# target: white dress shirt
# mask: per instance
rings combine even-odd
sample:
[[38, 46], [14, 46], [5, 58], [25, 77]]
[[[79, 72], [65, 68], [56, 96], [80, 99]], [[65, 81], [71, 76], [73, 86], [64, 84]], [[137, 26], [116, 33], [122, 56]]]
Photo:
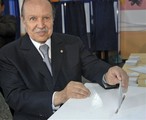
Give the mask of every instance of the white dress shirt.
[[44, 57], [40, 50], [39, 49], [40, 46], [44, 44], [47, 44], [49, 47], [49, 57], [51, 60], [51, 39], [49, 38], [46, 42], [42, 44], [43, 43], [39, 43], [34, 40], [31, 38], [30, 38], [32, 42], [40, 54], [41, 54], [42, 58]]

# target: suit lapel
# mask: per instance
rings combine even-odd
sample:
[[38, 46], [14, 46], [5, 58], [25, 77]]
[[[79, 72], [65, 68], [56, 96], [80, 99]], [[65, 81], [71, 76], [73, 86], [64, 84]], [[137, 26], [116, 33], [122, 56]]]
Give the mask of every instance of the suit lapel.
[[35, 70], [33, 71], [38, 71], [38, 73], [39, 73], [43, 76], [46, 81], [45, 80], [46, 84], [46, 86], [47, 84], [49, 88], [51, 86], [48, 84], [52, 84], [50, 85], [54, 84], [52, 76], [51, 76], [49, 71], [47, 67], [43, 61], [42, 57], [41, 56], [35, 47], [32, 43], [27, 34], [26, 36], [25, 34], [24, 39], [22, 39], [21, 45], [21, 49], [23, 53], [23, 54], [25, 57], [26, 61], [28, 61], [28, 64], [32, 66], [31, 67]]
[[53, 34], [51, 40], [51, 44], [52, 58], [52, 69], [54, 78], [54, 82], [56, 82], [58, 74], [61, 68], [62, 60], [64, 52], [64, 46], [63, 42], [59, 37], [59, 36]]

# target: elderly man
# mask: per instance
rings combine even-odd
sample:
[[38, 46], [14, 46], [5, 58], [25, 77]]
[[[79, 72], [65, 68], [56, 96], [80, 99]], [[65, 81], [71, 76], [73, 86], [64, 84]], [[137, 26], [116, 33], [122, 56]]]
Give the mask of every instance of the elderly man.
[[70, 35], [55, 33], [53, 33], [54, 9], [50, 1], [46, 0], [24, 0], [22, 7], [22, 18], [26, 32], [26, 35], [8, 45], [7, 45], [0, 50], [0, 84], [3, 90], [6, 100], [8, 104], [14, 111], [14, 120], [45, 120], [50, 117], [53, 113], [57, 109], [70, 98], [82, 99], [90, 96], [90, 91], [84, 85], [81, 81], [81, 77], [83, 76], [92, 82], [96, 82], [105, 87], [113, 87], [121, 81], [122, 81], [122, 85], [126, 90], [128, 87], [128, 77], [125, 71], [124, 71], [118, 66], [113, 67], [97, 58], [93, 55], [87, 50], [82, 42], [78, 37]]

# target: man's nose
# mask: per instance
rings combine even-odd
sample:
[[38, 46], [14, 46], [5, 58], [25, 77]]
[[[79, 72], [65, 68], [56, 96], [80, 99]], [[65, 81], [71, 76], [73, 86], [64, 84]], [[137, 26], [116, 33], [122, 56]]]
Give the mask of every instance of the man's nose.
[[39, 19], [37, 25], [37, 27], [42, 28], [45, 26], [45, 23], [43, 19]]

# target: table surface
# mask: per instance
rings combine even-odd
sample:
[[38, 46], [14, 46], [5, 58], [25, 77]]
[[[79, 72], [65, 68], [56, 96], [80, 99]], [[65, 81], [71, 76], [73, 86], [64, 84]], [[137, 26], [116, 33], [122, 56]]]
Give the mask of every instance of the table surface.
[[[117, 107], [118, 102], [118, 89], [114, 89], [106, 90], [99, 85], [94, 83], [87, 83], [85, 84], [87, 88], [91, 91], [91, 94], [89, 98], [83, 99], [70, 99], [47, 120], [98, 120], [96, 119], [103, 120], [130, 120], [146, 120], [146, 84], [145, 86], [144, 81], [146, 78], [146, 74], [143, 74], [141, 72], [137, 80], [138, 81], [130, 81], [128, 91], [126, 94], [126, 98], [123, 103], [118, 114], [114, 114]], [[128, 69], [130, 68], [146, 65], [146, 53], [133, 53], [129, 56], [138, 56], [141, 58], [140, 59], [136, 65], [130, 65], [124, 64], [123, 68], [127, 73], [131, 73], [134, 72]]]
[[97, 84], [93, 83], [85, 83], [86, 87], [91, 91], [91, 93], [90, 97], [83, 99], [70, 99], [47, 120], [98, 120], [96, 119], [103, 120], [146, 120], [146, 88], [144, 87], [129, 86], [128, 92], [127, 92], [125, 100], [123, 102], [118, 114], [115, 114], [116, 108], [117, 110], [118, 100], [118, 89], [112, 89], [106, 90]]

